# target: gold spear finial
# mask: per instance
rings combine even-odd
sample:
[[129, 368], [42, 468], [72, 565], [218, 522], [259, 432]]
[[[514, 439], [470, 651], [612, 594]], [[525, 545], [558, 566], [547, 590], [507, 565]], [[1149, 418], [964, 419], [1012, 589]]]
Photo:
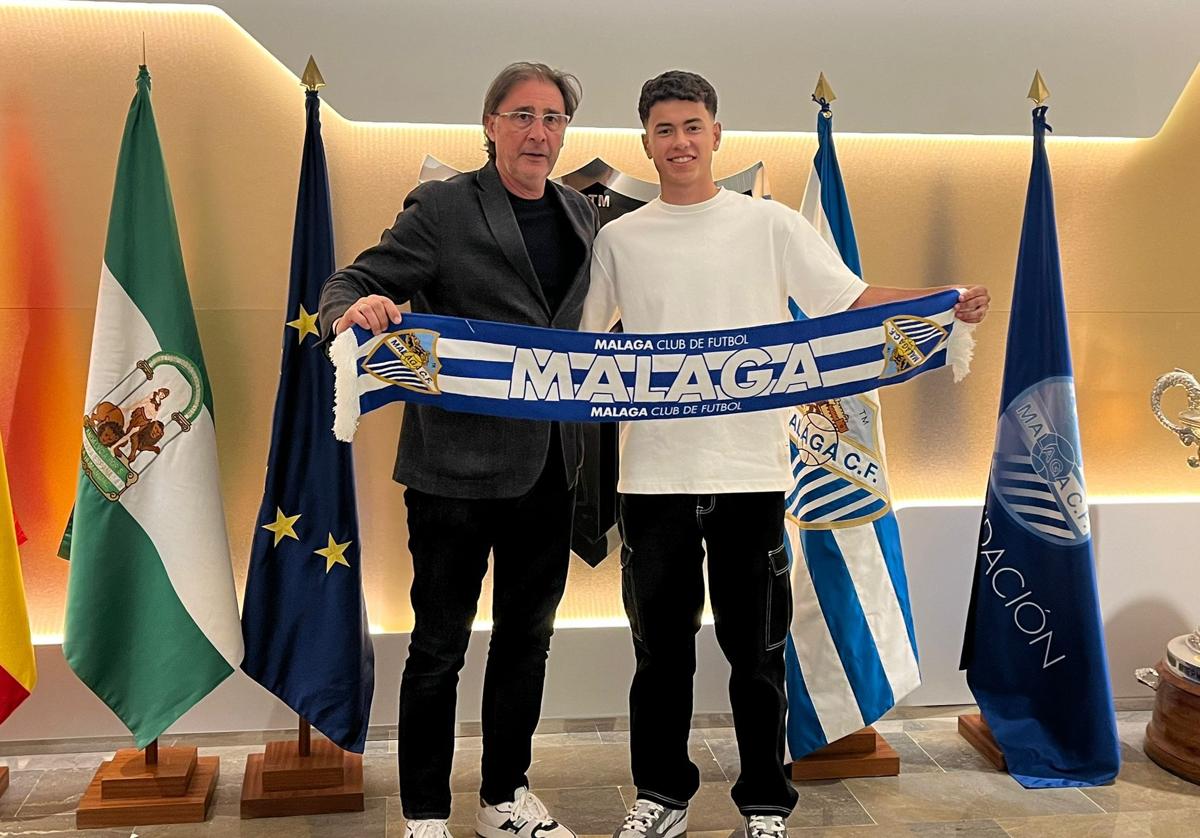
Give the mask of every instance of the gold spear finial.
[[311, 54], [301, 78], [302, 84], [310, 91], [315, 91], [327, 85], [326, 84], [313, 56]]
[[1028, 94], [1028, 98], [1034, 101], [1037, 106], [1041, 106], [1050, 97], [1050, 92], [1044, 81], [1039, 70], [1035, 70], [1035, 75]]
[[823, 100], [826, 104], [831, 103], [837, 98], [822, 71], [821, 72], [815, 89], [813, 95], [814, 100], [819, 102]]

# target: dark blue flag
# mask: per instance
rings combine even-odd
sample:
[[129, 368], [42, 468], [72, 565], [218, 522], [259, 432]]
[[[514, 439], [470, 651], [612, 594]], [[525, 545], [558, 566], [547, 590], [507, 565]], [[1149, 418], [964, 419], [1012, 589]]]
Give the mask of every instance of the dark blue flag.
[[1033, 111], [1034, 151], [1016, 273], [999, 416], [962, 657], [968, 683], [1015, 779], [1029, 788], [1097, 785], [1112, 780], [1119, 770], [1120, 755], [1095, 576], [1049, 165], [1045, 150], [1046, 106]]
[[245, 649], [242, 669], [343, 749], [363, 752], [374, 682], [373, 652], [362, 593], [359, 539], [351, 447], [335, 440], [329, 426], [334, 394], [334, 371], [318, 341], [316, 318], [321, 285], [335, 268], [329, 187], [319, 119], [320, 100], [315, 90], [307, 93], [307, 121], [294, 232], [289, 297], [265, 488], [253, 542], [242, 620]]

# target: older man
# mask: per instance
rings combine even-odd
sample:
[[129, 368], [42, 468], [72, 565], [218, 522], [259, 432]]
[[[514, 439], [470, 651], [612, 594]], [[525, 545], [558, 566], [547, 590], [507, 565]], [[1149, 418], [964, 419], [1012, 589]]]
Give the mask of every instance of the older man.
[[[531, 738], [539, 717], [548, 648], [567, 573], [573, 493], [582, 448], [574, 425], [463, 414], [412, 404], [405, 409], [393, 479], [404, 484], [414, 577], [411, 592], [415, 621], [400, 691], [399, 754], [401, 797], [409, 837], [447, 838], [458, 673], [462, 666], [490, 552], [494, 557], [493, 624], [482, 698], [482, 781], [476, 831], [484, 838], [574, 838], [528, 789]], [[404, 210], [378, 243], [328, 280], [321, 295], [320, 320], [327, 337], [356, 324], [376, 332], [402, 320], [396, 303], [411, 302], [412, 311], [575, 330], [579, 326], [597, 220], [589, 202], [579, 193], [548, 181], [582, 92], [576, 77], [544, 65], [524, 62], [506, 66], [486, 91], [482, 119], [489, 161], [482, 169], [415, 188], [405, 200]]]

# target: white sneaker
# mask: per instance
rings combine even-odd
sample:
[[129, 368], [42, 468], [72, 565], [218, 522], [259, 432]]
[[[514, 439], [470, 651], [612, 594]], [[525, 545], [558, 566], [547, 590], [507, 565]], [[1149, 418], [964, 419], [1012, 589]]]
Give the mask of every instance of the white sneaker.
[[775, 815], [754, 815], [744, 818], [746, 838], [787, 838], [787, 830], [785, 818]]
[[613, 838], [673, 838], [687, 832], [687, 809], [669, 809], [658, 803], [639, 797], [621, 825], [613, 834]]
[[524, 786], [514, 791], [514, 800], [493, 806], [482, 802], [477, 814], [476, 832], [482, 838], [577, 838], [576, 833], [551, 818], [547, 809], [540, 799]]
[[447, 826], [447, 821], [439, 819], [429, 819], [425, 820], [407, 820], [405, 831], [405, 838], [453, 838]]

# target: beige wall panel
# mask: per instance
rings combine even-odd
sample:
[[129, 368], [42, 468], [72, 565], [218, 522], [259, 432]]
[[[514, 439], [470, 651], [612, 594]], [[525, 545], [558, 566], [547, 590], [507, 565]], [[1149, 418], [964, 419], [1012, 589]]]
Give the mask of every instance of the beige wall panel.
[[[44, 414], [46, 448], [26, 453], [14, 481], [14, 500], [32, 539], [22, 552], [37, 633], [59, 633], [66, 565], [53, 556], [75, 478], [78, 416], [117, 151], [145, 31], [157, 119], [172, 184], [186, 264], [214, 389], [227, 515], [238, 583], [242, 584], [261, 491], [277, 375], [303, 122], [303, 95], [295, 77], [226, 16], [212, 9], [93, 4], [32, 7], [0, 4], [0, 124], [26, 131], [37, 154], [61, 284], [42, 310], [37, 277], [19, 276], [0, 287], [0, 352], [18, 358], [34, 324], [55, 317], [73, 350], [62, 366], [62, 387], [33, 397], [17, 363], [0, 366], [0, 426], [8, 443], [17, 410]], [[1197, 476], [1184, 467], [1181, 448], [1148, 416], [1147, 395], [1154, 377], [1178, 364], [1200, 373], [1199, 242], [1194, 233], [1200, 209], [1200, 77], [1194, 75], [1160, 134], [1149, 140], [1049, 139], [1089, 486], [1094, 495], [1196, 495]], [[1028, 137], [839, 135], [838, 146], [868, 281], [912, 288], [954, 282], [989, 284], [995, 313], [981, 330], [973, 375], [960, 386], [937, 374], [884, 392], [889, 452], [899, 504], [981, 497], [992, 440], [1030, 150]], [[390, 225], [427, 152], [462, 170], [483, 162], [479, 127], [349, 123], [325, 106], [323, 118], [333, 197], [338, 260], [346, 263]], [[372, 624], [388, 632], [411, 628], [410, 575], [401, 487], [389, 480], [401, 410], [396, 406], [364, 421], [356, 447], [366, 589]], [[719, 177], [764, 160], [774, 197], [794, 207], [800, 202], [816, 143], [813, 134], [728, 132], [715, 162]], [[558, 168], [564, 173], [598, 156], [633, 176], [655, 179], [634, 131], [572, 128]], [[621, 613], [615, 562], [594, 570], [575, 562], [560, 619], [565, 623], [618, 620]], [[1003, 108], [1024, 108], [1017, 90]], [[325, 66], [331, 84], [337, 85], [337, 67]]]

